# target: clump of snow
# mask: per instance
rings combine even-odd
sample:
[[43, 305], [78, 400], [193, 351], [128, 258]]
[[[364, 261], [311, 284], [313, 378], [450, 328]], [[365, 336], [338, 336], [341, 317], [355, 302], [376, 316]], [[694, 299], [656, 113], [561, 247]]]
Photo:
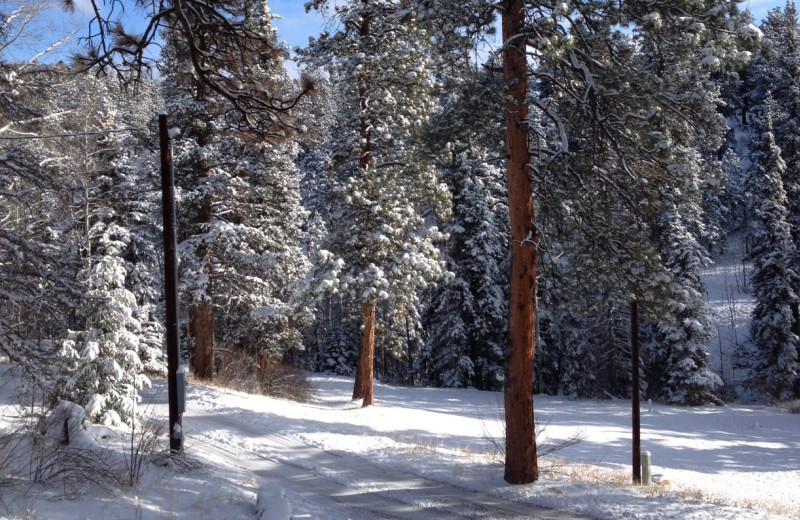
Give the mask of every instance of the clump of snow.
[[747, 23], [749, 24], [743, 25], [739, 28], [738, 33], [739, 37], [745, 40], [749, 40], [758, 41], [762, 39], [763, 35], [762, 31], [752, 23]]
[[43, 434], [45, 438], [64, 445], [81, 446], [87, 447], [93, 444], [92, 440], [87, 436], [83, 421], [85, 416], [85, 412], [83, 408], [72, 402], [61, 400], [52, 412], [43, 418]]

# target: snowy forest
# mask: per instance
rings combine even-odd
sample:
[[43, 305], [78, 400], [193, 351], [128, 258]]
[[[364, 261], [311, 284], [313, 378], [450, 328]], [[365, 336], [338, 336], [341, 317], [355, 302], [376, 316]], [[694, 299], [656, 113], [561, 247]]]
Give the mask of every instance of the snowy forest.
[[[533, 393], [584, 398], [631, 398], [631, 303], [641, 306], [639, 370], [643, 398], [666, 404], [695, 406], [736, 401], [774, 403], [800, 399], [800, 24], [793, 0], [758, 22], [734, 2], [720, 0], [519, 2], [521, 31], [498, 35], [498, 6], [486, 0], [353, 0], [335, 3], [316, 0], [305, 5], [330, 17], [327, 29], [294, 54], [302, 74], [287, 73], [290, 49], [282, 43], [267, 1], [185, 1], [185, 12], [168, 7], [149, 11], [142, 33], [132, 33], [99, 10], [79, 53], [70, 61], [49, 62], [44, 48], [29, 60], [10, 60], [3, 51], [25, 35], [25, 25], [38, 14], [34, 2], [3, 12], [0, 37], [0, 349], [9, 362], [25, 370], [28, 391], [43, 402], [71, 401], [83, 406], [90, 420], [115, 426], [130, 421], [137, 390], [165, 374], [162, 216], [157, 114], [168, 114], [174, 148], [177, 201], [181, 346], [195, 380], [224, 380], [265, 393], [292, 397], [309, 371], [356, 376], [354, 396], [372, 404], [372, 379], [403, 385], [503, 390], [506, 366], [519, 284], [535, 300]], [[718, 331], [702, 273], [737, 242], [745, 253], [744, 283], [755, 302], [747, 336], [725, 347], [734, 370], [721, 370], [710, 362]], [[531, 214], [514, 230], [513, 206], [527, 189]], [[522, 77], [507, 81], [512, 54], [526, 59]], [[523, 140], [508, 141], [509, 112], [524, 110], [513, 129]], [[510, 253], [516, 246], [532, 265], [519, 272]], [[521, 142], [524, 149], [516, 178], [510, 172]]]

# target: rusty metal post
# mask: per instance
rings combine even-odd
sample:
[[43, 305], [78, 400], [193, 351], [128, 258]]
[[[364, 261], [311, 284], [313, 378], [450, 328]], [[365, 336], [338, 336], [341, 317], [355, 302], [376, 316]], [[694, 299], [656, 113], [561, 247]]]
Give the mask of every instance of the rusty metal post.
[[631, 304], [631, 344], [632, 366], [632, 467], [632, 476], [634, 484], [641, 484], [641, 449], [640, 426], [640, 387], [639, 364], [639, 313], [638, 302], [634, 300]]

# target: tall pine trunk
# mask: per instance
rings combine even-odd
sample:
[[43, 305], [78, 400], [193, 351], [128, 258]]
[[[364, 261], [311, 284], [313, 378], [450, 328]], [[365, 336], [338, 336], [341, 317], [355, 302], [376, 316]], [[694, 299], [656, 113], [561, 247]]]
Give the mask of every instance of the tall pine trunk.
[[[363, 318], [353, 395], [353, 399], [362, 398], [364, 407], [373, 405], [374, 338], [375, 330], [375, 305], [366, 301], [363, 305]], [[370, 127], [367, 117], [369, 107], [366, 90], [363, 86], [359, 88], [360, 128], [359, 130], [362, 143], [359, 160], [359, 170], [362, 175], [367, 176], [371, 158], [372, 146]], [[360, 35], [364, 40], [370, 37], [370, 21], [368, 17], [363, 17], [360, 28]]]
[[[212, 267], [210, 259], [211, 251], [206, 247], [197, 252], [204, 263], [203, 271], [207, 280], [206, 285], [205, 298], [191, 308], [189, 315], [189, 332], [194, 345], [191, 367], [195, 376], [202, 380], [209, 380], [213, 379], [214, 359], [214, 327], [212, 297], [213, 293], [211, 282], [212, 272]], [[206, 225], [211, 223], [211, 199], [208, 195], [204, 201], [198, 216], [198, 222]]]
[[194, 352], [192, 358], [191, 368], [196, 377], [203, 380], [211, 380], [213, 377], [213, 330], [212, 307], [210, 300], [205, 300], [194, 306], [190, 309], [189, 322], [189, 332], [194, 341]]
[[[211, 380], [213, 376], [213, 343], [214, 333], [211, 278], [212, 274], [211, 252], [209, 247], [203, 247], [195, 253], [204, 263], [203, 270], [207, 281], [206, 285], [205, 298], [200, 302], [191, 307], [189, 314], [189, 334], [193, 341], [194, 349], [191, 361], [191, 368], [196, 377], [203, 380]], [[205, 232], [212, 221], [212, 201], [211, 196], [207, 194], [204, 198], [196, 214], [194, 225], [200, 228], [200, 232]], [[207, 146], [211, 141], [210, 129], [207, 125], [198, 136], [198, 144], [202, 147]], [[211, 166], [203, 163], [195, 172], [198, 179], [211, 177]], [[205, 100], [204, 85], [201, 80], [197, 86], [196, 98], [200, 101]]]
[[359, 347], [359, 351], [353, 395], [353, 399], [361, 398], [363, 401], [362, 407], [374, 405], [373, 390], [374, 345], [375, 323], [375, 317], [376, 311], [375, 306], [366, 302], [363, 306], [363, 321]]
[[508, 344], [506, 350], [505, 392], [506, 446], [504, 479], [511, 484], [526, 484], [538, 480], [538, 474], [533, 409], [533, 376], [536, 300], [537, 242], [532, 188], [529, 168], [527, 82], [526, 39], [523, 34], [524, 13], [522, 0], [503, 0], [502, 29], [505, 46], [503, 53], [503, 76], [514, 102], [505, 112], [509, 214], [511, 233], [511, 265]]

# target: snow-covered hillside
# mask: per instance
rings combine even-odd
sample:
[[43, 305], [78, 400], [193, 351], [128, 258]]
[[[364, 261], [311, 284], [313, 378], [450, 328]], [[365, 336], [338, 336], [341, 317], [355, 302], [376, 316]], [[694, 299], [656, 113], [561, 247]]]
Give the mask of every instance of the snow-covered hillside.
[[734, 393], [741, 391], [740, 385], [747, 375], [747, 370], [735, 367], [735, 362], [748, 347], [749, 339], [750, 317], [756, 302], [750, 292], [750, 275], [753, 269], [746, 261], [746, 249], [742, 234], [737, 233], [728, 237], [726, 253], [715, 259], [713, 265], [704, 269], [703, 277], [707, 285], [707, 295], [708, 309], [712, 313], [716, 328], [716, 334], [708, 346], [711, 357], [710, 367], [721, 377], [726, 386], [726, 400], [743, 397]]
[[[542, 480], [530, 486], [505, 485], [492, 440], [501, 437], [501, 394], [468, 390], [423, 389], [376, 385], [376, 406], [363, 409], [349, 399], [353, 380], [328, 376], [310, 376], [319, 393], [312, 403], [301, 404], [198, 385], [190, 387], [188, 410], [184, 420], [189, 459], [196, 462], [183, 469], [147, 464], [140, 486], [111, 493], [91, 487], [65, 497], [60, 485], [28, 489], [4, 487], [1, 515], [7, 518], [72, 519], [179, 519], [256, 518], [256, 491], [268, 483], [284, 488], [296, 518], [330, 520], [392, 518], [574, 518], [576, 514], [604, 518], [683, 519], [774, 519], [764, 510], [800, 516], [800, 495], [795, 484], [800, 476], [800, 417], [767, 408], [742, 406], [682, 408], [643, 405], [642, 448], [653, 452], [654, 474], [661, 483], [649, 489], [664, 496], [650, 497], [629, 486], [587, 484], [568, 479], [567, 472], [610, 481], [626, 481], [630, 456], [630, 403], [626, 401], [586, 401], [536, 396], [537, 416], [551, 443], [579, 435], [583, 441], [544, 460]], [[165, 382], [156, 382], [147, 398], [152, 412], [165, 418]], [[99, 443], [107, 445], [114, 436], [105, 428], [93, 426], [88, 432]], [[527, 503], [573, 512], [564, 514], [539, 512]], [[18, 410], [5, 405], [2, 419], [6, 424]], [[750, 505], [753, 509], [728, 508], [720, 503]], [[4, 404], [9, 401], [11, 385], [3, 387]]]

